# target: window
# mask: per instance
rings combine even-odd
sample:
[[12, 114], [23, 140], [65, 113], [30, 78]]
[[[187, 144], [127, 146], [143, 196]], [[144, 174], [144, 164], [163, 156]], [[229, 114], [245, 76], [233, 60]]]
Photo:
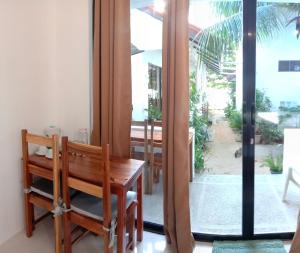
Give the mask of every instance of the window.
[[158, 108], [160, 111], [162, 108], [162, 68], [153, 64], [149, 63], [148, 66], [149, 79], [148, 88], [149, 94], [148, 92], [148, 97], [149, 107], [154, 106]]
[[300, 61], [295, 61], [297, 60], [289, 61], [285, 60], [283, 61], [279, 61], [278, 67], [278, 71], [281, 72], [300, 72]]

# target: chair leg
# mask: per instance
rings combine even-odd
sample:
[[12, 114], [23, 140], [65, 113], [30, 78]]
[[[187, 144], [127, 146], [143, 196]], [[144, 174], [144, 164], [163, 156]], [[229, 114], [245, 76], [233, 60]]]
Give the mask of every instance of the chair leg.
[[69, 214], [67, 213], [63, 215], [64, 225], [64, 253], [71, 253], [72, 251], [71, 233], [71, 223], [69, 219]]
[[129, 239], [130, 237], [131, 244], [129, 248], [130, 250], [134, 250], [136, 243], [135, 228], [135, 212], [136, 208], [134, 208], [134, 212], [131, 219], [129, 233]]
[[135, 231], [135, 216], [137, 204], [137, 202], [134, 202], [128, 207], [126, 217], [127, 215], [126, 231], [129, 235], [128, 242], [129, 248], [130, 250], [134, 250], [136, 242]]
[[56, 216], [54, 219], [55, 238], [55, 253], [61, 253], [62, 249], [61, 248], [61, 216]]
[[26, 193], [24, 195], [25, 213], [25, 219], [26, 233], [27, 237], [31, 237], [34, 227], [34, 209], [33, 204], [29, 202], [29, 198], [30, 194]]
[[113, 249], [113, 247], [109, 247], [110, 245], [109, 246], [110, 242], [110, 236], [109, 232], [105, 234], [103, 240], [104, 238], [104, 252], [107, 253], [112, 253]]
[[152, 195], [153, 189], [153, 166], [150, 165], [149, 167], [148, 182], [148, 194]]
[[292, 168], [289, 168], [288, 173], [286, 180], [284, 191], [282, 199], [282, 201], [285, 201], [286, 196], [289, 184], [289, 181], [293, 178], [292, 173]]
[[155, 183], [159, 183], [160, 179], [160, 169], [157, 165], [155, 168], [155, 174], [154, 179], [155, 177]]
[[283, 201], [287, 200], [286, 199], [286, 196], [288, 188], [289, 182], [289, 178], [287, 178], [286, 181], [283, 195], [282, 200]]

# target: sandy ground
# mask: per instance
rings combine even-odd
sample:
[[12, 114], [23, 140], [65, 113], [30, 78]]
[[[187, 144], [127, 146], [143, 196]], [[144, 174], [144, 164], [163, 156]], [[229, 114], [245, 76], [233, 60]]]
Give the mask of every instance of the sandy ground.
[[[212, 174], [223, 174], [238, 175], [242, 174], [242, 157], [235, 158], [234, 154], [242, 145], [242, 143], [236, 141], [237, 137], [236, 135], [229, 126], [227, 121], [225, 117], [220, 113], [214, 113], [213, 119], [213, 123], [210, 130], [212, 138], [212, 141], [208, 143], [208, 150], [205, 155], [205, 173]], [[281, 148], [277, 145], [267, 145], [255, 144], [255, 174], [270, 174], [268, 167], [261, 166], [264, 158], [266, 156], [272, 152], [276, 152]]]

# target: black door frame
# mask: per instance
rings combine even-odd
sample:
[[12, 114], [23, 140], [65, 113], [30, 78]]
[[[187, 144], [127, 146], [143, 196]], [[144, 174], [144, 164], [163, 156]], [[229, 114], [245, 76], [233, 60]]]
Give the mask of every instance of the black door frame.
[[242, 234], [244, 239], [251, 239], [254, 234], [254, 159], [255, 149], [254, 140], [255, 118], [255, 88], [256, 54], [256, 10], [257, 0], [244, 0], [243, 3], [243, 153], [242, 166], [243, 170], [242, 185]]
[[[254, 142], [255, 130], [255, 93], [256, 71], [256, 22], [257, 0], [243, 0], [243, 155], [242, 164], [243, 168], [242, 189], [242, 235], [219, 235], [213, 234], [193, 233], [195, 239], [201, 241], [228, 240], [243, 240], [266, 239], [292, 239], [295, 233], [280, 233], [254, 234], [254, 213], [255, 195], [254, 191], [255, 183], [255, 146]], [[163, 230], [163, 226], [149, 222], [144, 222], [145, 229], [149, 231], [164, 234]]]

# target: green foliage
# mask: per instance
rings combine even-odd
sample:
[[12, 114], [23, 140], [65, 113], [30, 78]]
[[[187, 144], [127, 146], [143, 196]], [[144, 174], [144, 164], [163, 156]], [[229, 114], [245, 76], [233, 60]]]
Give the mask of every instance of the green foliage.
[[287, 113], [285, 114], [279, 115], [279, 124], [281, 124], [286, 120], [292, 117], [292, 114], [291, 113]]
[[259, 112], [267, 112], [271, 111], [272, 105], [270, 98], [267, 95], [266, 97], [265, 91], [264, 91], [257, 89], [256, 90], [256, 111]]
[[283, 142], [283, 132], [276, 124], [262, 120], [261, 122], [257, 123], [258, 125], [259, 133], [261, 133], [262, 137], [262, 141], [264, 144], [281, 143]]
[[299, 106], [288, 107], [284, 106], [280, 106], [279, 109], [280, 111], [287, 112], [300, 112], [300, 106], [298, 105]]
[[278, 173], [282, 173], [283, 169], [283, 156], [281, 155], [279, 155], [275, 157], [271, 154], [264, 159], [262, 166], [266, 166], [269, 167], [271, 172]]
[[204, 169], [204, 151], [202, 147], [198, 145], [197, 147], [195, 144], [195, 165], [194, 163], [196, 170], [200, 171], [200, 170]]
[[240, 112], [235, 109], [231, 111], [230, 114], [229, 119], [228, 117], [230, 127], [238, 132], [241, 132], [242, 128], [242, 117], [241, 112]]
[[235, 87], [236, 83], [235, 82], [231, 82], [230, 85], [230, 101], [227, 105], [224, 110], [225, 117], [228, 119], [230, 127], [234, 129], [235, 131], [240, 132], [241, 132], [242, 128], [242, 114], [236, 108], [236, 96]]
[[198, 170], [204, 169], [204, 155], [205, 145], [208, 140], [207, 127], [208, 129], [208, 119], [204, 116], [202, 116], [199, 110], [200, 98], [200, 93], [196, 87], [196, 83], [195, 74], [193, 73], [190, 77], [190, 127], [193, 127], [195, 130], [195, 168]]
[[[256, 134], [261, 134], [262, 136], [262, 143], [267, 144], [278, 143], [282, 143], [283, 139], [283, 131], [277, 126], [279, 125], [263, 120], [257, 120], [256, 123], [257, 127]], [[272, 108], [272, 103], [270, 99], [266, 94], [265, 91], [260, 90], [256, 89], [256, 112], [270, 112]]]
[[197, 89], [196, 82], [196, 74], [193, 72], [190, 76], [190, 113], [195, 114], [195, 115], [200, 114], [198, 107], [199, 107], [200, 99], [200, 93]]
[[148, 119], [152, 119], [161, 120], [162, 118], [162, 113], [159, 107], [158, 107], [154, 105], [150, 104], [148, 109], [146, 109], [144, 110], [148, 112]]
[[236, 110], [236, 92], [235, 87], [236, 89], [236, 82], [231, 82], [230, 85], [230, 90], [229, 94], [230, 98], [230, 101], [224, 109], [224, 113], [226, 118], [229, 119], [231, 117], [232, 113], [232, 112]]
[[224, 109], [224, 113], [226, 118], [229, 119], [232, 115], [235, 110], [235, 106], [231, 103], [228, 103], [226, 107]]
[[210, 87], [220, 89], [225, 89], [231, 87], [231, 83], [224, 75], [220, 75], [213, 73], [211, 73], [213, 72], [208, 70], [208, 74], [207, 78], [208, 84], [207, 83], [208, 87]]
[[[236, 49], [241, 41], [243, 36], [242, 27], [243, 22], [242, 1], [212, 1], [212, 8], [214, 9], [219, 22], [204, 29], [200, 33], [196, 35], [193, 41], [196, 42], [199, 53], [199, 60], [212, 70], [216, 70], [220, 62], [225, 51], [229, 49]], [[285, 28], [288, 20], [287, 17], [287, 9], [282, 7], [282, 5], [275, 3], [257, 3], [257, 38], [259, 42], [276, 36]]]

